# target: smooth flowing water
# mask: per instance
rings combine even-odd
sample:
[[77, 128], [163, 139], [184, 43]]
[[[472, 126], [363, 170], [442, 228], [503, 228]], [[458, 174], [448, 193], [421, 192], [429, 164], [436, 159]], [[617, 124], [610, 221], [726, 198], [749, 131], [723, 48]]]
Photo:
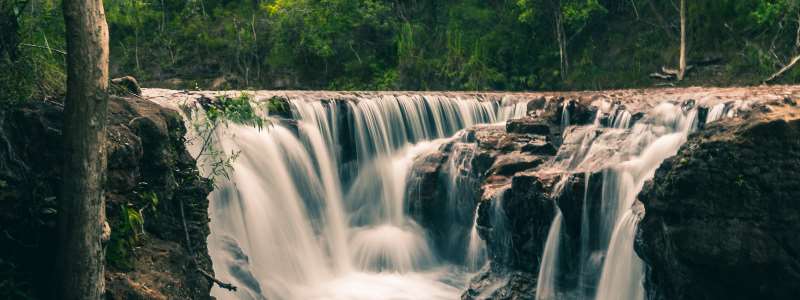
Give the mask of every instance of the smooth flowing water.
[[[575, 256], [568, 258], [577, 262], [577, 283], [557, 283], [561, 269], [558, 257], [566, 254], [560, 244], [563, 237], [561, 232], [562, 214], [558, 212], [551, 226], [543, 256], [537, 289], [537, 299], [644, 299], [643, 279], [644, 264], [634, 251], [633, 244], [637, 225], [646, 212], [636, 199], [646, 180], [652, 178], [657, 168], [665, 159], [676, 154], [681, 145], [686, 141], [689, 133], [698, 127], [697, 111], [694, 102], [662, 102], [646, 112], [640, 120], [634, 122], [632, 115], [621, 106], [608, 103], [594, 103], [598, 110], [598, 116], [593, 124], [566, 131], [565, 140], [571, 140], [580, 146], [573, 148], [561, 148], [558, 156], [562, 160], [554, 162], [566, 174], [576, 174], [585, 172], [585, 180], [579, 248]], [[711, 107], [705, 123], [710, 123], [725, 117], [733, 116], [735, 109], [745, 105], [740, 103], [725, 104], [721, 103]], [[598, 194], [590, 194], [590, 180], [601, 179], [601, 188]], [[604, 127], [598, 121], [601, 113], [611, 117]], [[564, 126], [569, 125], [568, 121], [561, 121]]]
[[[306, 94], [296, 93], [289, 99], [292, 121], [270, 117], [265, 105], [252, 105], [271, 125], [261, 129], [229, 123], [215, 128], [210, 143], [186, 143], [194, 156], [203, 149], [214, 154], [200, 157], [203, 174], [216, 177], [209, 208], [212, 232], [208, 242], [216, 276], [237, 285], [236, 293], [214, 288], [211, 295], [223, 299], [458, 299], [470, 276], [487, 262], [487, 246], [477, 233], [477, 207], [472, 214], [456, 209], [477, 200], [474, 189], [481, 184], [471, 172], [477, 145], [459, 131], [479, 123], [499, 126], [508, 119], [540, 114], [549, 103], [530, 103], [514, 95], [489, 101], [481, 96], [365, 94], [348, 98], [304, 98]], [[643, 299], [644, 264], [632, 249], [637, 226], [646, 213], [636, 197], [664, 159], [675, 155], [692, 130], [748, 110], [751, 102], [709, 100], [707, 104], [702, 101], [655, 101], [634, 115], [623, 103], [597, 100], [591, 104], [596, 112], [593, 123], [571, 124], [571, 109], [561, 109], [562, 146], [546, 167], [562, 176], [552, 193], [557, 198], [568, 181], [582, 175], [583, 185], [579, 236], [566, 239], [565, 229], [578, 224], [568, 223], [557, 205], [544, 247], [536, 289], [536, 299]], [[444, 248], [408, 215], [409, 187], [416, 186], [415, 160], [437, 154], [446, 145], [449, 153], [438, 174], [447, 194], [445, 216], [463, 223], [448, 229]], [[501, 205], [505, 188], [495, 189], [488, 214], [498, 245], [492, 257], [506, 257], [511, 246], [511, 226]], [[180, 107], [190, 122], [203, 124], [205, 118], [196, 101], [194, 113]], [[490, 295], [506, 283], [502, 279], [481, 290], [478, 298]], [[187, 139], [198, 138], [206, 128], [190, 126]], [[559, 104], [563, 108], [586, 104], [569, 99]], [[225, 160], [233, 165], [224, 169]]]
[[[523, 116], [527, 110], [526, 102], [507, 99], [496, 102], [438, 96], [377, 96], [356, 101], [323, 101], [303, 99], [289, 99], [296, 124], [276, 122], [264, 129], [230, 124], [216, 128], [213, 143], [219, 156], [235, 156], [228, 179], [217, 177], [217, 187], [210, 197], [211, 230], [209, 246], [217, 277], [229, 280], [239, 288], [235, 293], [215, 288], [211, 294], [219, 299], [458, 299], [470, 272], [484, 260], [484, 247], [475, 232], [464, 237], [462, 253], [470, 259], [463, 267], [443, 260], [433, 251], [426, 234], [406, 213], [405, 195], [407, 180], [415, 157], [435, 151], [461, 129], [477, 124], [501, 122], [509, 118]], [[461, 158], [450, 161], [451, 187], [455, 191], [470, 167], [470, 146], [465, 143]]]

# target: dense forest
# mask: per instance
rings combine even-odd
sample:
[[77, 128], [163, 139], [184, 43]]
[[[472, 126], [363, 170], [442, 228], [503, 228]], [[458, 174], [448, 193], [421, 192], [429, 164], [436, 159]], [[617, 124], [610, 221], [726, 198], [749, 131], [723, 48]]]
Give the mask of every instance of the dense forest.
[[[800, 292], [800, 163], [800, 0], [0, 0], [0, 299], [337, 299], [360, 300], [395, 299], [538, 299], [794, 299]], [[554, 91], [558, 92], [486, 93], [474, 91]]]
[[[679, 0], [463, 0], [459, 1], [395, 0], [105, 0], [105, 8], [110, 30], [111, 76], [133, 75], [146, 85], [188, 89], [211, 88], [378, 90], [549, 90], [600, 89], [653, 86], [664, 83], [647, 75], [678, 64], [680, 33]], [[731, 85], [756, 84], [788, 63], [797, 53], [800, 42], [800, 6], [797, 0], [702, 0], [687, 2], [687, 50], [689, 64], [705, 65], [692, 71], [681, 85]], [[60, 0], [3, 0], [0, 4], [0, 83], [4, 101], [14, 101], [62, 94], [64, 78], [64, 27]], [[799, 70], [792, 70], [781, 77], [781, 82], [798, 82]]]

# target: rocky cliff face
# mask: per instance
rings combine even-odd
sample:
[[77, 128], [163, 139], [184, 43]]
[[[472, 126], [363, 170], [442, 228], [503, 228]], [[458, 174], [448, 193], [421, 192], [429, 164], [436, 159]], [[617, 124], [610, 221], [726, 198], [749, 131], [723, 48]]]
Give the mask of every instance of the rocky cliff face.
[[[210, 282], [197, 271], [198, 267], [211, 273], [211, 263], [207, 253], [206, 238], [209, 234], [206, 197], [211, 189], [210, 183], [199, 176], [193, 159], [185, 149], [183, 137], [185, 130], [180, 116], [174, 112], [142, 99], [113, 97], [109, 104], [108, 151], [109, 155], [106, 191], [106, 211], [113, 236], [107, 247], [106, 287], [108, 299], [204, 299], [209, 297]], [[4, 287], [0, 292], [0, 298], [16, 298], [25, 296], [37, 298], [58, 298], [49, 294], [56, 238], [57, 192], [59, 181], [62, 106], [58, 103], [34, 102], [20, 108], [3, 111], [0, 117], [0, 243], [0, 282]], [[185, 217], [191, 244], [187, 249], [182, 213]]]
[[[637, 233], [636, 250], [646, 264], [646, 298], [651, 299], [751, 299], [763, 297], [787, 300], [798, 294], [798, 233], [797, 176], [800, 171], [800, 110], [795, 102], [797, 89], [767, 89], [712, 91], [702, 95], [699, 90], [664, 90], [662, 95], [622, 94], [614, 105], [627, 108], [632, 125], [660, 101], [671, 101], [686, 110], [697, 108], [698, 128], [678, 154], [665, 162], [639, 196], [646, 213]], [[562, 289], [592, 296], [597, 282], [578, 282], [579, 273], [583, 272], [583, 280], [599, 280], [602, 263], [579, 265], [582, 230], [589, 230], [596, 237], [598, 228], [582, 228], [582, 218], [599, 218], [591, 211], [601, 211], [606, 161], [617, 159], [619, 145], [610, 140], [602, 142], [607, 151], [595, 151], [592, 158], [570, 166], [560, 165], [581, 147], [583, 131], [594, 130], [597, 137], [623, 140], [628, 133], [611, 129], [613, 116], [593, 101], [604, 97], [579, 95], [574, 98], [547, 95], [543, 105], [532, 100], [527, 118], [510, 121], [504, 126], [480, 126], [467, 129], [463, 136], [443, 146], [440, 151], [417, 160], [417, 178], [409, 198], [412, 215], [429, 231], [443, 253], [456, 253], [466, 245], [454, 244], [454, 240], [465, 240], [471, 225], [470, 215], [478, 207], [477, 231], [486, 243], [490, 263], [473, 278], [461, 299], [534, 299], [536, 294], [537, 277], [548, 232], [557, 206], [563, 214], [558, 277], [555, 282]], [[454, 201], [447, 198], [454, 193], [448, 188], [454, 161], [459, 162], [468, 173], [456, 178], [467, 178], [466, 191]], [[567, 107], [571, 124], [590, 124], [599, 108], [607, 112], [598, 116], [599, 127], [569, 127], [573, 132], [563, 135], [560, 119], [563, 107]], [[714, 113], [713, 104], [728, 107], [739, 100], [751, 100], [752, 105], [731, 109], [725, 118], [706, 124]], [[698, 98], [706, 99], [705, 106], [698, 106]], [[584, 241], [591, 248], [597, 241]]]
[[[529, 299], [535, 295], [536, 277], [550, 224], [556, 211], [555, 204], [560, 194], [555, 189], [562, 174], [544, 167], [554, 159], [561, 142], [562, 129], [560, 120], [564, 107], [570, 111], [571, 122], [583, 124], [593, 121], [594, 112], [578, 100], [568, 101], [560, 97], [543, 97], [529, 102], [527, 117], [504, 124], [479, 126], [467, 129], [459, 137], [441, 147], [440, 151], [418, 159], [413, 169], [411, 188], [408, 196], [411, 215], [428, 230], [440, 253], [446, 253], [448, 258], [461, 262], [475, 212], [477, 207], [477, 231], [486, 244], [490, 264], [474, 277], [462, 299]], [[569, 191], [575, 186], [582, 188], [582, 184], [566, 184]]]
[[[551, 97], [541, 105], [531, 102], [528, 117], [509, 121], [504, 128], [491, 133], [477, 129], [475, 135], [479, 147], [485, 150], [480, 157], [491, 165], [484, 176], [478, 213], [477, 228], [480, 235], [486, 242], [490, 264], [472, 280], [461, 299], [535, 299], [538, 272], [551, 223], [556, 213], [556, 206], [575, 206], [566, 210], [578, 215], [575, 220], [580, 225], [580, 209], [584, 186], [581, 174], [569, 174], [560, 169], [551, 167], [556, 158], [557, 150], [567, 141], [562, 141], [563, 128], [561, 122], [562, 116], [567, 116], [571, 124], [587, 124], [592, 122], [597, 110], [589, 106], [587, 100]], [[569, 110], [567, 114], [562, 113], [564, 109]], [[577, 232], [574, 237], [577, 244]], [[564, 272], [563, 277], [570, 273]]]
[[[579, 271], [585, 280], [598, 281], [605, 256], [579, 253], [584, 242], [589, 252], [605, 247], [595, 240], [580, 241], [581, 235], [598, 236], [599, 228], [581, 226], [585, 216], [591, 224], [598, 223], [607, 160], [619, 160], [621, 142], [631, 131], [611, 129], [615, 121], [611, 107], [624, 108], [632, 125], [661, 102], [668, 101], [685, 111], [697, 108], [698, 128], [676, 156], [666, 161], [638, 197], [646, 209], [638, 231], [636, 250], [646, 264], [646, 294], [648, 299], [742, 299], [765, 298], [790, 299], [797, 294], [799, 240], [797, 193], [800, 118], [795, 101], [800, 95], [800, 87], [753, 87], [729, 89], [699, 88], [539, 94], [540, 98], [529, 102], [527, 117], [499, 126], [480, 126], [468, 129], [462, 135], [447, 143], [437, 152], [417, 159], [407, 195], [409, 213], [427, 230], [439, 253], [456, 262], [465, 262], [466, 242], [477, 210], [477, 232], [486, 243], [490, 263], [472, 279], [461, 299], [534, 299], [536, 294], [537, 277], [550, 225], [558, 207], [563, 216], [559, 270], [555, 283], [562, 289], [592, 296], [597, 282], [578, 282]], [[310, 101], [326, 101], [320, 99], [346, 99], [357, 102], [358, 93], [298, 92], [255, 92], [256, 97], [267, 98], [277, 96], [308, 97]], [[584, 142], [602, 142], [602, 149], [593, 152], [591, 159], [573, 161], [569, 158], [581, 150]], [[715, 105], [731, 108], [733, 102], [753, 100], [756, 105], [727, 110], [727, 118], [706, 124], [713, 116], [720, 117]], [[584, 125], [596, 122], [601, 126], [576, 126], [564, 128], [561, 116], [568, 116], [570, 124]], [[354, 160], [353, 150], [342, 149], [345, 164]], [[574, 258], [585, 256], [592, 260], [591, 265]], [[492, 94], [485, 97], [497, 100], [501, 95]], [[352, 137], [342, 136], [341, 141], [352, 141]], [[598, 141], [583, 136], [607, 139]]]
[[647, 299], [791, 299], [800, 294], [800, 200], [800, 110], [791, 97], [784, 100], [759, 105], [747, 114], [713, 123], [693, 135], [676, 156], [666, 161], [659, 169], [652, 183], [639, 197], [646, 207], [646, 215], [639, 227], [636, 249], [647, 264], [646, 285]]

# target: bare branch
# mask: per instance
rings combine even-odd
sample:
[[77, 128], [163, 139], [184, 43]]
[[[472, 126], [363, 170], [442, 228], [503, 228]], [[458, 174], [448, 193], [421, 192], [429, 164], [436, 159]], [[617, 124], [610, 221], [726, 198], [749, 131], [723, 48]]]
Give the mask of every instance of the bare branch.
[[777, 79], [794, 66], [800, 61], [800, 55], [797, 55], [786, 65], [778, 71], [762, 82], [766, 84], [771, 82]]
[[24, 43], [20, 43], [21, 46], [24, 46], [37, 48], [44, 49], [49, 51], [53, 51], [63, 55], [66, 55], [67, 53], [66, 51], [52, 48], [38, 45]]

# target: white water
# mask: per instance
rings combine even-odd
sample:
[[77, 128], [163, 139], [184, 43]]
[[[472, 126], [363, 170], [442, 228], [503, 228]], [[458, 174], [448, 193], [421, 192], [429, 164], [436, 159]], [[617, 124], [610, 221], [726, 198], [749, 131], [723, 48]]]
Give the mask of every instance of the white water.
[[611, 241], [600, 282], [596, 299], [644, 299], [644, 290], [642, 286], [643, 274], [643, 263], [634, 252], [633, 243], [636, 229], [639, 219], [631, 210], [626, 210], [616, 227], [612, 236]]
[[[558, 213], [551, 226], [543, 256], [537, 289], [537, 299], [549, 299], [560, 298], [567, 294], [580, 298], [593, 298], [605, 300], [624, 299], [643, 299], [644, 292], [642, 284], [643, 264], [633, 250], [633, 242], [637, 224], [642, 217], [632, 211], [636, 198], [645, 181], [651, 178], [662, 161], [675, 154], [695, 125], [696, 110], [683, 111], [682, 106], [665, 102], [656, 106], [635, 124], [631, 125], [632, 117], [630, 113], [613, 105], [598, 103], [600, 110], [612, 114], [610, 125], [597, 135], [599, 113], [594, 124], [583, 130], [572, 131], [577, 137], [580, 144], [576, 149], [565, 149], [572, 152], [561, 155], [565, 160], [556, 164], [568, 172], [602, 171], [602, 187], [599, 205], [589, 203], [593, 197], [584, 196], [579, 256], [571, 259], [579, 260], [578, 291], [560, 291], [556, 282], [559, 272], [558, 259], [562, 216]], [[587, 172], [585, 187], [587, 194], [589, 189], [589, 175]]]
[[[458, 130], [476, 124], [497, 122], [526, 115], [527, 102], [504, 100], [501, 104], [473, 99], [457, 99], [440, 96], [382, 96], [377, 98], [346, 102], [291, 100], [293, 113], [298, 122], [296, 136], [291, 128], [277, 123], [263, 130], [231, 124], [217, 128], [213, 145], [224, 155], [237, 155], [229, 180], [218, 179], [218, 186], [210, 197], [211, 233], [209, 246], [216, 275], [240, 288], [234, 293], [214, 287], [211, 294], [220, 299], [456, 299], [464, 288], [466, 277], [462, 268], [455, 268], [437, 258], [423, 230], [406, 215], [405, 201], [406, 181], [415, 157], [434, 151]], [[465, 242], [473, 271], [484, 259], [485, 249], [474, 231]], [[467, 172], [463, 158], [453, 162], [453, 174]], [[345, 151], [354, 151], [356, 160], [347, 167], [343, 161]], [[346, 115], [352, 131], [343, 131], [338, 122]], [[341, 140], [352, 135], [352, 142]]]
[[562, 213], [558, 209], [556, 215], [550, 227], [546, 243], [546, 247], [543, 253], [541, 266], [537, 282], [536, 295], [536, 300], [547, 299], [556, 299], [556, 284], [557, 268], [556, 264], [558, 260], [560, 239], [560, 235], [562, 224]]
[[487, 259], [486, 246], [485, 241], [481, 239], [478, 233], [477, 227], [478, 211], [478, 207], [477, 205], [474, 213], [473, 224], [469, 234], [469, 243], [468, 243], [466, 259], [468, 268], [471, 270], [476, 270], [480, 268]]
[[[211, 293], [220, 299], [457, 299], [467, 278], [463, 267], [445, 263], [432, 251], [424, 232], [405, 215], [403, 192], [413, 157], [436, 149], [447, 138], [463, 127], [481, 123], [493, 123], [526, 115], [527, 104], [505, 97], [501, 104], [444, 97], [382, 96], [378, 98], [343, 102], [293, 100], [294, 116], [300, 120], [296, 132], [289, 126], [277, 125], [267, 130], [231, 125], [217, 131], [214, 143], [226, 155], [239, 152], [230, 180], [219, 180], [211, 198], [209, 212], [212, 220], [209, 246], [217, 277], [235, 284], [240, 289], [236, 294], [215, 288]], [[563, 137], [579, 141], [575, 150], [559, 154], [555, 165], [571, 172], [602, 172], [602, 194], [585, 195], [580, 252], [575, 258], [563, 258], [560, 238], [563, 217], [559, 212], [550, 227], [538, 285], [539, 298], [643, 299], [642, 263], [632, 248], [636, 227], [644, 212], [633, 208], [637, 194], [662, 161], [675, 153], [691, 130], [697, 127], [694, 110], [681, 111], [680, 105], [663, 103], [650, 110], [641, 120], [634, 120], [628, 111], [606, 102], [595, 104], [611, 119], [606, 128], [600, 128], [600, 113], [591, 126], [570, 127]], [[485, 245], [476, 232], [477, 215], [473, 215], [473, 224], [466, 243], [466, 266], [472, 271], [485, 261]], [[561, 291], [556, 281], [563, 259], [578, 259], [581, 287], [576, 291]], [[735, 115], [749, 106], [747, 101], [711, 104], [706, 122], [710, 123]], [[352, 145], [357, 153], [357, 163], [343, 161], [347, 135], [335, 120], [343, 120], [342, 114], [353, 127]], [[505, 229], [501, 190], [493, 201], [494, 227], [501, 231]], [[569, 127], [569, 111], [562, 111], [562, 127]], [[462, 172], [470, 167], [455, 161], [450, 167]], [[589, 177], [587, 173], [584, 190], [589, 190]], [[200, 146], [189, 144], [196, 154]]]

